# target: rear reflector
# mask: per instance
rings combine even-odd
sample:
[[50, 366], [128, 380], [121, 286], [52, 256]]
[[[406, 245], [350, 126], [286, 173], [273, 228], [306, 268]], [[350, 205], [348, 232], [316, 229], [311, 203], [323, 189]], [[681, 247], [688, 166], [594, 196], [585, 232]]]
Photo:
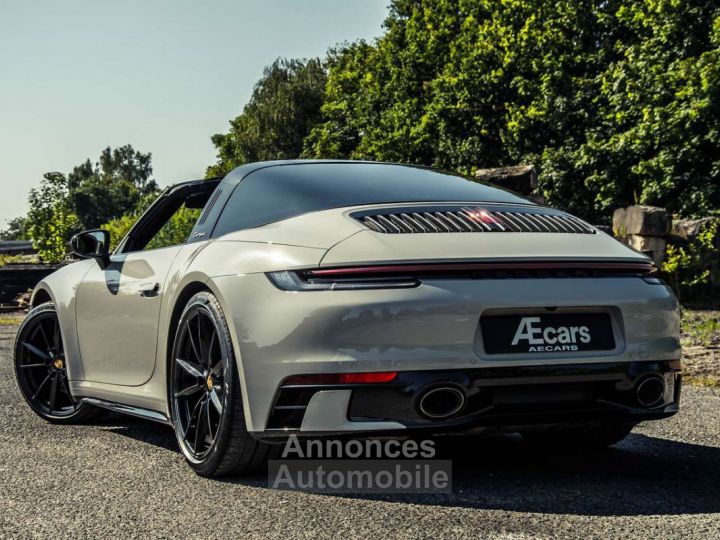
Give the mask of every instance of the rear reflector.
[[354, 373], [330, 373], [299, 375], [295, 375], [288, 378], [283, 382], [283, 386], [291, 385], [346, 384], [370, 384], [385, 383], [393, 381], [396, 377], [398, 372], [395, 371], [391, 372], [376, 372]]

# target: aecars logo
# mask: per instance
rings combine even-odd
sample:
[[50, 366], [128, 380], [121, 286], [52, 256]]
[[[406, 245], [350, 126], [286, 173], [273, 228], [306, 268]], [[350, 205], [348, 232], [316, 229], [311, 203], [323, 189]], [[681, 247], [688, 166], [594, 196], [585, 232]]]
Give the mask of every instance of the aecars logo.
[[523, 341], [527, 341], [528, 347], [528, 352], [578, 351], [578, 343], [587, 344], [591, 342], [591, 335], [588, 326], [575, 326], [541, 327], [541, 317], [522, 317], [512, 342], [512, 346], [516, 346]]

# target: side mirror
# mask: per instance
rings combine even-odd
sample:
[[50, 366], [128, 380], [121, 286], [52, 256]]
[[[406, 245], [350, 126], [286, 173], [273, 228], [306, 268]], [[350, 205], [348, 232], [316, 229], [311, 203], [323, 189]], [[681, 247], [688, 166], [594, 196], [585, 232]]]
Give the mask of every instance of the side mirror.
[[105, 230], [96, 229], [81, 232], [75, 235], [71, 238], [71, 247], [74, 253], [83, 258], [94, 258], [102, 269], [106, 268], [110, 262], [109, 252], [110, 238], [109, 232]]

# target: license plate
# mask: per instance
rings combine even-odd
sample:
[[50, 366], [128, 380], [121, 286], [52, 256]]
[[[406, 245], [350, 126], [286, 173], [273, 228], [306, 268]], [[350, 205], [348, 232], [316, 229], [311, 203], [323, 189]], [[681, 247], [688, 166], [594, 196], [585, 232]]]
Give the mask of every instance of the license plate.
[[610, 317], [608, 313], [564, 313], [562, 314], [543, 314], [525, 315], [519, 314], [482, 316], [480, 322], [485, 349], [488, 354], [541, 353], [564, 353], [611, 350], [616, 347]]

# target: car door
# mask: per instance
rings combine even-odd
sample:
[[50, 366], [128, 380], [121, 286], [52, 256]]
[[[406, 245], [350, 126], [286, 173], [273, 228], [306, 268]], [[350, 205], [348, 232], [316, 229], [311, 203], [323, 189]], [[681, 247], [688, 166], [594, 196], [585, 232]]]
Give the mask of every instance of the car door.
[[168, 188], [146, 212], [121, 243], [106, 266], [94, 265], [80, 283], [76, 296], [76, 317], [79, 347], [86, 381], [132, 386], [141, 385], [151, 378], [155, 365], [161, 304], [171, 266], [184, 245], [191, 240], [190, 231], [218, 181], [196, 181]]
[[89, 381], [126, 385], [140, 385], [147, 381], [153, 373], [157, 344], [157, 333], [162, 294], [170, 267], [182, 246], [172, 246], [165, 248], [111, 256], [110, 264], [104, 269], [95, 264], [82, 281], [77, 294], [77, 328], [85, 379]]

